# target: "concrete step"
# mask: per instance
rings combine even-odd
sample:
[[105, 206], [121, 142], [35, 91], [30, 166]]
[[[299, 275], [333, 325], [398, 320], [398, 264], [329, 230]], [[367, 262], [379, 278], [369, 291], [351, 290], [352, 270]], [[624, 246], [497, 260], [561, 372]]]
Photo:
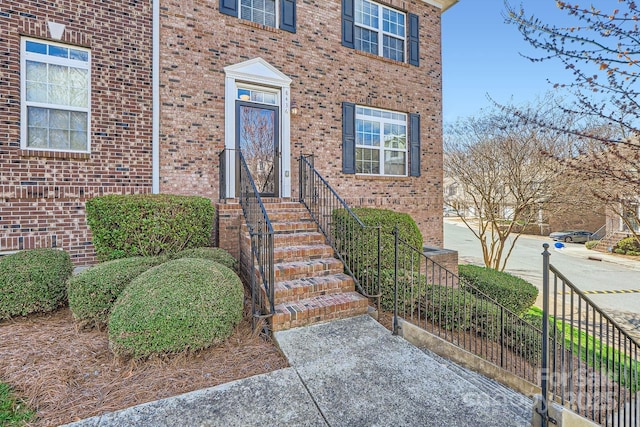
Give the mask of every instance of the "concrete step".
[[343, 273], [333, 274], [334, 275], [311, 277], [278, 282], [275, 285], [275, 300], [278, 303], [284, 303], [301, 300], [317, 296], [333, 294], [344, 292], [351, 292], [355, 290], [353, 278]]
[[292, 246], [274, 247], [274, 263], [280, 263], [296, 261], [310, 260], [333, 257], [333, 250], [331, 246], [324, 244], [316, 244], [312, 245], [304, 245]]
[[518, 425], [529, 425], [531, 418], [531, 413], [533, 405], [532, 399], [494, 380], [461, 366], [450, 360], [442, 357], [425, 348], [421, 348], [422, 351], [437, 362], [444, 368], [448, 369], [462, 379], [485, 393], [504, 411], [509, 411], [510, 417], [503, 413], [503, 416], [508, 418]]
[[338, 319], [346, 318], [360, 315], [366, 313], [368, 308], [368, 300], [363, 296], [355, 292], [342, 293], [318, 296], [313, 297], [297, 301], [281, 303], [275, 306], [275, 313], [272, 318], [272, 331], [278, 331]]
[[344, 269], [343, 263], [334, 258], [322, 258], [322, 259], [298, 261], [280, 263], [274, 264], [275, 282], [321, 276], [328, 276], [334, 274], [342, 273]]

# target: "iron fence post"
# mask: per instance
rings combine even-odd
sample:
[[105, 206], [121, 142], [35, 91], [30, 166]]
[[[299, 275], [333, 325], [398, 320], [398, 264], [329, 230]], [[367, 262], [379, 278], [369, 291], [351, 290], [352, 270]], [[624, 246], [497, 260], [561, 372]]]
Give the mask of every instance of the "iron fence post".
[[547, 427], [548, 423], [548, 377], [549, 373], [548, 360], [548, 342], [549, 336], [548, 332], [549, 316], [549, 262], [550, 254], [548, 250], [549, 244], [544, 242], [543, 246], [544, 250], [542, 254], [543, 256], [543, 305], [542, 328], [542, 339], [541, 384], [541, 392], [542, 396], [540, 412], [542, 419], [542, 427]]
[[503, 369], [504, 368], [505, 360], [505, 356], [504, 333], [504, 306], [500, 306], [500, 365]]
[[[398, 301], [397, 295], [398, 295], [398, 260], [399, 238], [399, 233], [398, 228], [399, 227], [395, 226], [393, 231], [394, 239], [394, 303], [393, 326], [393, 334], [398, 336], [398, 315], [397, 311]], [[378, 257], [380, 252], [378, 251]], [[379, 273], [378, 278], [379, 280]]]

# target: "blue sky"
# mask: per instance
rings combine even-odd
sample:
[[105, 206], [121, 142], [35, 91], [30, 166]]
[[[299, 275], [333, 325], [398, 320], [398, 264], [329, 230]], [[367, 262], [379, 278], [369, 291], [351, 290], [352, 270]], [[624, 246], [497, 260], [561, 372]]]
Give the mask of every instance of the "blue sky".
[[[487, 94], [500, 103], [513, 103], [519, 105], [536, 99], [552, 89], [552, 84], [547, 83], [547, 79], [556, 82], [570, 81], [570, 75], [559, 62], [542, 62], [533, 63], [519, 54], [527, 53], [533, 56], [540, 56], [523, 39], [515, 25], [505, 23], [503, 17], [504, 5], [503, 0], [461, 0], [443, 14], [442, 22], [443, 84], [443, 113], [445, 123], [454, 121], [459, 117], [467, 117], [476, 114], [481, 108], [490, 107], [491, 103], [487, 98]], [[518, 7], [522, 4], [528, 16], [532, 13], [543, 20], [562, 23], [567, 21], [567, 15], [555, 6], [556, 0], [509, 0], [514, 7]]]

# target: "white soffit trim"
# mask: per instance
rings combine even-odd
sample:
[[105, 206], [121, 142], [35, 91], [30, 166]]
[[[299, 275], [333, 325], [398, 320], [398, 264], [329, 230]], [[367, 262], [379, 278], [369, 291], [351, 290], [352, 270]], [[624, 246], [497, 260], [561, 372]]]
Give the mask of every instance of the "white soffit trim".
[[444, 12], [458, 2], [460, 0], [421, 0], [426, 3], [437, 7], [441, 9], [441, 12]]
[[289, 87], [293, 79], [291, 79], [261, 58], [257, 58], [225, 67], [224, 70], [227, 77], [231, 77], [236, 80], [245, 81], [279, 87]]

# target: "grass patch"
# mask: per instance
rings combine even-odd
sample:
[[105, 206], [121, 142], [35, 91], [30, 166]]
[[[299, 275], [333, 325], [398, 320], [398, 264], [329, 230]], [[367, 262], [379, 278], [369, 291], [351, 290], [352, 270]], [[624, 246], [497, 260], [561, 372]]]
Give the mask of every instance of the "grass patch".
[[[564, 332], [565, 347], [570, 350], [589, 366], [597, 370], [606, 369], [607, 375], [614, 381], [634, 392], [640, 391], [640, 364], [631, 357], [568, 323], [560, 320], [556, 320], [549, 315], [550, 323], [555, 323], [557, 330], [556, 335], [561, 338]], [[542, 310], [536, 307], [531, 307], [526, 315], [531, 319], [536, 319], [542, 326]], [[554, 331], [549, 331], [551, 337]]]
[[15, 427], [24, 425], [33, 418], [34, 412], [29, 408], [19, 399], [15, 396], [10, 386], [4, 383], [0, 383], [0, 425], [8, 427]]

